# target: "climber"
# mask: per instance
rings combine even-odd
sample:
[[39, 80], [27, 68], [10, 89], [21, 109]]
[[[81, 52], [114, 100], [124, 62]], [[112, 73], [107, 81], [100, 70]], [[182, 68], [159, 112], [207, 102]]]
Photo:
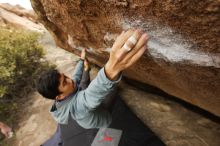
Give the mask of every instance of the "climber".
[[[38, 92], [46, 98], [55, 100], [55, 101], [51, 109], [51, 113], [55, 120], [60, 124], [68, 124], [69, 117], [71, 117], [81, 126], [87, 129], [92, 128], [108, 127], [111, 122], [111, 115], [108, 111], [103, 109], [101, 110], [98, 108], [99, 106], [105, 98], [107, 96], [112, 93], [122, 77], [121, 72], [128, 68], [136, 62], [142, 56], [146, 49], [146, 43], [148, 39], [148, 35], [140, 30], [139, 29], [135, 30], [131, 29], [121, 33], [117, 38], [114, 44], [110, 53], [110, 57], [104, 67], [99, 71], [97, 76], [89, 85], [86, 89], [80, 90], [79, 86], [81, 79], [83, 71], [83, 64], [86, 64], [85, 51], [81, 51], [83, 52], [79, 61], [75, 69], [73, 74], [72, 79], [61, 73], [56, 70], [51, 70], [41, 75], [38, 81], [37, 88]], [[88, 71], [88, 68], [85, 68], [85, 71]]]
[[[159, 146], [165, 146], [165, 144], [128, 108], [119, 95], [116, 95], [116, 87], [121, 79], [122, 74], [121, 72], [135, 63], [144, 53], [146, 49], [146, 45], [148, 38], [147, 34], [142, 32], [141, 30], [133, 30], [132, 29], [121, 33], [117, 38], [110, 53], [110, 58], [102, 69], [98, 73], [95, 79], [90, 83], [89, 73], [90, 69], [89, 63], [86, 57], [86, 50], [82, 51], [80, 59], [75, 68], [72, 79], [59, 72], [56, 70], [51, 70], [41, 75], [38, 81], [37, 89], [44, 97], [55, 100], [51, 110], [51, 114], [58, 123], [57, 129], [53, 136], [45, 142], [42, 146], [71, 146], [75, 145], [86, 146], [91, 146], [91, 144], [97, 146], [109, 143], [111, 143], [115, 146], [132, 146], [136, 145], [143, 146], [147, 145], [152, 146], [156, 145]], [[122, 135], [114, 133], [113, 138], [107, 137], [104, 141], [100, 141], [99, 137], [95, 138], [99, 131], [107, 127], [111, 132], [111, 128], [120, 130], [122, 131]], [[97, 141], [100, 144], [96, 144]]]

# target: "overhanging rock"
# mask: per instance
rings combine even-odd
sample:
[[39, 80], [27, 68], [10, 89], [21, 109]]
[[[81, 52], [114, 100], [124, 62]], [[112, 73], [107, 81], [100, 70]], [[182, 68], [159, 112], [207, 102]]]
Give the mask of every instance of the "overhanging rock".
[[58, 46], [75, 54], [79, 55], [82, 48], [89, 48], [89, 59], [98, 65], [103, 66], [108, 58], [110, 49], [116, 37], [122, 30], [134, 27], [141, 28], [147, 32], [151, 36], [148, 46], [148, 50], [138, 63], [130, 69], [125, 71], [124, 75], [132, 79], [155, 86], [170, 94], [202, 108], [220, 117], [220, 23], [220, 1], [216, 0], [210, 1], [196, 1], [192, 0], [182, 1], [175, 1], [167, 0], [163, 1], [155, 0], [144, 0], [138, 1], [122, 0], [98, 0], [94, 1], [88, 0], [31, 0], [32, 5], [40, 20], [53, 36]]

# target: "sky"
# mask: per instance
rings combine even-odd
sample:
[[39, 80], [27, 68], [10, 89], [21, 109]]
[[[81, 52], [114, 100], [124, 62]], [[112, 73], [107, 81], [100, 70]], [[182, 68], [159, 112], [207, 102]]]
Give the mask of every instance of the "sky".
[[18, 4], [27, 9], [32, 9], [31, 5], [30, 0], [0, 0], [0, 3], [8, 3], [14, 5]]

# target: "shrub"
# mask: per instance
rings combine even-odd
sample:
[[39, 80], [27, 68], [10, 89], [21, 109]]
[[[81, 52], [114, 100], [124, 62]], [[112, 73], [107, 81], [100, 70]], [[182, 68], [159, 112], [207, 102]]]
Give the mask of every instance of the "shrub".
[[27, 94], [34, 89], [34, 82], [38, 76], [43, 70], [49, 68], [47, 67], [51, 67], [43, 58], [44, 54], [42, 46], [38, 42], [40, 35], [39, 33], [22, 30], [16, 30], [12, 28], [0, 28], [0, 121], [4, 119], [4, 121], [8, 123], [12, 123], [15, 119], [15, 114], [9, 114], [15, 111], [19, 102], [21, 97], [26, 97]]
[[[18, 30], [11, 28], [0, 28], [0, 121], [3, 121], [9, 125], [17, 125], [12, 123], [17, 123], [17, 119], [18, 115], [16, 114], [22, 102], [26, 101], [27, 95], [30, 91], [34, 90], [35, 81], [38, 76], [42, 71], [51, 67], [55, 67], [46, 62], [44, 58], [44, 54], [42, 46], [38, 42], [40, 37], [39, 33], [22, 30]], [[1, 138], [1, 133], [0, 136], [0, 145], [7, 145]], [[21, 101], [21, 97], [23, 97]]]
[[14, 94], [27, 83], [32, 76], [36, 71], [40, 63], [40, 58], [44, 57], [43, 56], [43, 49], [38, 43], [39, 34], [34, 32], [27, 32], [29, 31], [10, 29], [0, 28], [0, 97], [7, 96]]

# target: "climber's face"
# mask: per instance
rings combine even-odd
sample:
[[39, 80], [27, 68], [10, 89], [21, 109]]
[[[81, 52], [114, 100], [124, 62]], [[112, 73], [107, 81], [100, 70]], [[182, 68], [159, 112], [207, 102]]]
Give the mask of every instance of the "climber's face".
[[61, 72], [59, 81], [59, 86], [58, 88], [61, 94], [56, 97], [56, 99], [60, 100], [63, 99], [67, 96], [74, 92], [76, 90], [76, 86], [74, 81], [62, 73]]

